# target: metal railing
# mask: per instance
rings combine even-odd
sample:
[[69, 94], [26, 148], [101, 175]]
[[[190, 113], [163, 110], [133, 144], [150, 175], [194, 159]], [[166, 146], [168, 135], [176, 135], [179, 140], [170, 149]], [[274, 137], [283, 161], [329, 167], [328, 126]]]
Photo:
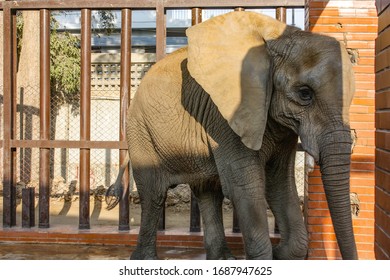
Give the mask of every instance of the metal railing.
[[[49, 214], [51, 173], [51, 149], [75, 149], [79, 151], [79, 229], [90, 229], [90, 215], [91, 149], [104, 149], [119, 150], [119, 162], [123, 162], [126, 156], [127, 148], [125, 137], [125, 126], [127, 109], [130, 102], [131, 78], [131, 50], [132, 10], [147, 9], [156, 10], [156, 61], [161, 60], [165, 56], [166, 48], [166, 11], [170, 9], [192, 9], [192, 25], [202, 22], [202, 8], [210, 9], [227, 8], [238, 10], [244, 10], [248, 8], [275, 8], [277, 19], [286, 22], [286, 7], [303, 7], [305, 0], [270, 1], [266, 0], [241, 1], [237, 0], [223, 1], [199, 0], [195, 1], [167, 0], [92, 0], [78, 1], [74, 0], [64, 1], [45, 0], [33, 1], [8, 1], [0, 3], [0, 10], [3, 10], [4, 26], [4, 71], [2, 104], [3, 108], [3, 137], [0, 141], [3, 163], [2, 167], [3, 181], [3, 227], [11, 227], [16, 225], [16, 195], [18, 152], [28, 149], [39, 150], [39, 219], [38, 224], [41, 229], [50, 227]], [[79, 126], [80, 132], [78, 140], [60, 139], [53, 139], [50, 129], [51, 124], [50, 117], [51, 100], [50, 83], [50, 16], [51, 10], [81, 10], [81, 74]], [[91, 9], [121, 9], [121, 45], [119, 97], [120, 101], [119, 118], [119, 141], [100, 141], [91, 139]], [[18, 91], [16, 84], [17, 59], [16, 44], [16, 21], [17, 11], [40, 10], [40, 87], [36, 90], [39, 95], [39, 122], [40, 126], [39, 139], [25, 139], [17, 136], [17, 111], [20, 104], [17, 99]], [[120, 202], [118, 224], [119, 230], [129, 230], [129, 175], [126, 171], [122, 182], [125, 192], [124, 199]], [[199, 210], [196, 204], [192, 203], [190, 231], [200, 231], [200, 219]], [[161, 220], [160, 230], [164, 228], [165, 221], [163, 216]], [[238, 230], [237, 222], [234, 218], [234, 231]], [[26, 199], [30, 197], [26, 194]]]

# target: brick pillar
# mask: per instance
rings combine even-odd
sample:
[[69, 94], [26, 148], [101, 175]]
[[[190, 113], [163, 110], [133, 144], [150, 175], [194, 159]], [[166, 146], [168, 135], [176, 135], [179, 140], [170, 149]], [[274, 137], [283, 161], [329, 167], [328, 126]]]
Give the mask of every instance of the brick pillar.
[[376, 41], [376, 121], [376, 188], [375, 193], [376, 197], [375, 214], [375, 255], [377, 259], [390, 259], [390, 111], [390, 41], [390, 0], [377, 0], [377, 5], [379, 18], [378, 23], [378, 37]]
[[[355, 62], [356, 91], [350, 112], [351, 128], [356, 130], [357, 140], [352, 156], [351, 177], [351, 193], [360, 200], [358, 215], [353, 217], [354, 230], [360, 259], [374, 259], [374, 195], [375, 177], [374, 173], [375, 165], [375, 76], [374, 64], [375, 56], [375, 39], [377, 35], [377, 14], [374, 1], [332, 1], [306, 0], [306, 29], [334, 37], [345, 44], [354, 58]], [[310, 241], [308, 259], [337, 259], [341, 258], [338, 248], [322, 184], [319, 168], [317, 167], [314, 172], [309, 175], [308, 184], [306, 211], [307, 223]]]

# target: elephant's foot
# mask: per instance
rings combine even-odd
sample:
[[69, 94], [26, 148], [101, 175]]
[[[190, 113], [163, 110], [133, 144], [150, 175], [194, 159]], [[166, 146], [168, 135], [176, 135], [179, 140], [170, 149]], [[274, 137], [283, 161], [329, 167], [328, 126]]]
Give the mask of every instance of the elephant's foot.
[[307, 255], [307, 251], [308, 249], [307, 244], [293, 244], [283, 243], [285, 244], [280, 244], [273, 248], [273, 259], [282, 260], [304, 260]]
[[208, 259], [206, 260], [234, 260], [238, 259], [232, 254], [230, 253], [228, 254], [223, 254], [215, 255], [211, 255], [207, 254], [206, 258]]
[[156, 260], [158, 259], [157, 254], [155, 249], [151, 248], [150, 247], [146, 248], [137, 247], [133, 252], [130, 257], [131, 260]]
[[228, 260], [237, 260], [237, 259], [234, 255], [230, 254], [232, 255], [225, 255], [225, 258], [223, 259]]
[[224, 243], [224, 244], [217, 247], [208, 246], [208, 248], [206, 248], [206, 259], [209, 260], [236, 260], [237, 258], [233, 255], [225, 242]]
[[230, 249], [227, 246], [227, 244], [224, 248], [224, 259], [229, 260], [236, 260], [237, 258], [232, 254]]
[[206, 259], [209, 260], [236, 260], [237, 258], [232, 254], [224, 254], [214, 255], [206, 254]]

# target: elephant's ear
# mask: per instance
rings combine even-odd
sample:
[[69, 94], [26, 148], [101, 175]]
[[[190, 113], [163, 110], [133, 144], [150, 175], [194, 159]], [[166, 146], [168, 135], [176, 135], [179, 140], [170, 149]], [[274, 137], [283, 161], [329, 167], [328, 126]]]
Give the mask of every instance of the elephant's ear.
[[192, 27], [187, 30], [188, 42], [188, 68], [191, 75], [211, 97], [222, 115], [228, 122], [234, 132], [240, 136], [243, 143], [251, 149], [257, 150], [261, 148], [263, 136], [265, 130], [272, 89], [271, 72], [271, 61], [265, 45], [265, 41], [275, 39], [281, 35], [287, 26], [269, 17], [255, 13], [247, 12], [234, 12], [216, 17]]

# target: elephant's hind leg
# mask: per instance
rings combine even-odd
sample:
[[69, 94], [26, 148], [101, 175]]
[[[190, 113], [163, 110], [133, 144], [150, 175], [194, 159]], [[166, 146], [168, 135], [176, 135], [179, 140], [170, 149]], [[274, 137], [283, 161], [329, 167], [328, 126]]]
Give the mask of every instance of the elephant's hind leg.
[[164, 183], [160, 176], [156, 175], [157, 171], [155, 170], [145, 172], [145, 170], [141, 171], [134, 169], [133, 172], [141, 202], [141, 210], [142, 208], [140, 229], [138, 237], [137, 246], [135, 250], [131, 255], [131, 259], [139, 260], [148, 259], [158, 259], [156, 246], [157, 234], [159, 219], [161, 217], [167, 194], [168, 185]]
[[191, 186], [194, 194], [197, 198], [203, 221], [204, 231], [204, 239], [207, 259], [235, 259], [227, 245], [225, 237], [223, 222], [222, 209], [223, 196], [220, 184], [218, 183], [211, 182], [200, 186]]

